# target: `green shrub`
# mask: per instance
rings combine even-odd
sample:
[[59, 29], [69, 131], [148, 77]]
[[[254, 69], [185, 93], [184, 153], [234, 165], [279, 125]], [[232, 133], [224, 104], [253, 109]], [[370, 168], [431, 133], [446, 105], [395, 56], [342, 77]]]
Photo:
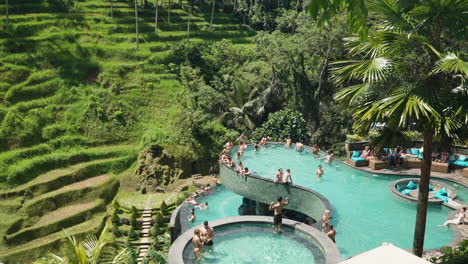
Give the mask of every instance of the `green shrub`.
[[306, 144], [310, 143], [311, 136], [307, 128], [307, 124], [303, 116], [300, 112], [294, 110], [288, 109], [285, 109], [269, 114], [268, 119], [262, 126], [256, 129], [253, 133], [251, 138], [255, 141], [259, 141], [264, 135], [269, 135], [272, 141], [277, 142], [283, 142], [289, 135], [294, 143], [300, 141]]
[[111, 220], [112, 224], [117, 226], [120, 225], [120, 216], [119, 218], [117, 209], [115, 209], [112, 215]]
[[158, 225], [156, 224], [154, 224], [151, 230], [151, 234], [154, 240], [157, 241], [157, 238], [160, 233], [160, 229]]
[[112, 225], [112, 229], [111, 230], [114, 235], [114, 236], [119, 237], [123, 236], [122, 235], [122, 232], [120, 231], [118, 226], [116, 225]]
[[138, 238], [138, 234], [133, 227], [131, 227], [128, 235], [129, 239], [132, 241], [138, 240], [139, 236]]
[[130, 219], [130, 224], [133, 230], [134, 229], [138, 229], [139, 227], [137, 219], [137, 215], [134, 211], [133, 213], [132, 211]]
[[163, 200], [160, 206], [160, 211], [162, 214], [163, 215], [167, 215], [168, 213], [168, 207], [164, 200]]
[[157, 225], [161, 227], [164, 225], [164, 220], [162, 215], [160, 215], [162, 214], [158, 212], [158, 214], [157, 212], [154, 219], [155, 221], [155, 225]]

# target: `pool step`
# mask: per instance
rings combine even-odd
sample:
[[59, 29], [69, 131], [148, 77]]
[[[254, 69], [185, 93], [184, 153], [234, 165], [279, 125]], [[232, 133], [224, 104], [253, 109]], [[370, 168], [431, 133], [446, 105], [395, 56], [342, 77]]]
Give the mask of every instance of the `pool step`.
[[141, 242], [138, 243], [139, 247], [139, 253], [137, 259], [138, 264], [141, 264], [143, 259], [147, 254], [151, 245], [150, 240], [150, 231], [152, 218], [152, 208], [146, 208], [143, 210], [142, 217], [142, 221], [143, 219], [142, 226], [142, 237]]

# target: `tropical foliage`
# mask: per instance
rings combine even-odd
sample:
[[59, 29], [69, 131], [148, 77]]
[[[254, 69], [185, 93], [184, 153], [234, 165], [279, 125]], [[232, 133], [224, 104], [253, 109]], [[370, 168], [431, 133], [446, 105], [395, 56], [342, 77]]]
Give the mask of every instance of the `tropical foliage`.
[[305, 120], [300, 112], [288, 109], [284, 109], [270, 114], [267, 121], [263, 123], [261, 127], [257, 128], [252, 135], [253, 140], [258, 141], [260, 140], [262, 136], [270, 136], [272, 142], [283, 142], [289, 135], [294, 142], [310, 143], [310, 134], [307, 128], [307, 124]]
[[462, 25], [466, 25], [467, 2], [454, 0], [446, 1], [431, 0], [408, 3], [375, 0], [368, 2], [367, 9], [375, 20], [368, 37], [363, 40], [358, 38], [349, 38], [347, 43], [350, 53], [358, 59], [334, 62], [332, 76], [337, 86], [350, 85], [336, 93], [335, 98], [354, 112], [354, 129], [360, 134], [365, 135], [373, 128], [385, 124], [385, 131], [414, 130], [422, 132], [424, 136], [424, 156], [421, 177], [417, 219], [413, 252], [421, 257], [423, 247], [428, 189], [433, 138], [446, 142], [462, 141], [467, 137], [468, 107], [467, 87], [465, 81], [468, 76], [468, 65], [463, 59], [463, 42], [466, 36]]

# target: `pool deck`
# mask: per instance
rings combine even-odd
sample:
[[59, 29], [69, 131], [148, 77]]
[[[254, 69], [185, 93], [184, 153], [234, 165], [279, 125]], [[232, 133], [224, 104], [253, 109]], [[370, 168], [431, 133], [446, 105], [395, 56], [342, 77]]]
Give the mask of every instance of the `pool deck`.
[[[402, 168], [387, 170], [374, 170], [368, 167], [355, 167], [348, 163], [349, 162], [344, 162], [344, 164], [359, 170], [371, 173], [390, 175], [401, 176], [420, 176], [421, 170], [417, 168]], [[468, 188], [468, 177], [462, 177], [462, 170], [458, 169], [448, 173], [435, 172], [431, 171], [431, 178], [437, 178], [455, 182], [464, 186]], [[468, 219], [465, 219], [465, 223], [462, 225], [450, 225], [453, 230], [456, 237], [455, 240], [461, 241], [468, 240]], [[423, 256], [423, 258], [428, 259], [428, 260], [433, 257], [438, 257], [442, 255], [439, 250], [427, 250]], [[459, 211], [457, 210], [453, 210], [447, 217], [447, 219], [453, 219]], [[457, 201], [460, 204], [453, 206], [456, 207], [468, 206], [468, 204]], [[445, 226], [440, 228], [446, 228]]]

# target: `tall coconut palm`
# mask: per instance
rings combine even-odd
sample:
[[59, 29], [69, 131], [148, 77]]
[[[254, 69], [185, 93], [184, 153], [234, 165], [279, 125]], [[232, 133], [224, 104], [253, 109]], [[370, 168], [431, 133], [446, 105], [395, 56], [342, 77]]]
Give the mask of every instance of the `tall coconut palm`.
[[139, 47], [139, 32], [138, 15], [138, 11], [137, 0], [135, 0], [134, 3], [135, 19], [135, 25], [136, 41], [136, 49], [140, 48]]
[[155, 27], [155, 32], [157, 32], [158, 18], [158, 0], [155, 0], [155, 25], [154, 29]]
[[127, 263], [128, 255], [126, 249], [123, 250], [116, 254], [112, 254], [107, 246], [107, 243], [102, 238], [98, 239], [94, 236], [88, 235], [85, 240], [80, 242], [73, 236], [68, 236], [63, 248], [65, 256], [61, 257], [52, 253], [42, 259], [43, 263], [54, 264], [122, 264]]
[[211, 31], [212, 28], [213, 20], [214, 15], [215, 7], [216, 0], [213, 0], [212, 9], [210, 23], [209, 27]]
[[254, 118], [257, 113], [257, 110], [261, 108], [256, 106], [259, 99], [258, 95], [258, 91], [250, 86], [246, 80], [240, 79], [233, 82], [233, 89], [232, 93], [228, 93], [226, 97], [228, 98], [229, 104], [227, 107], [228, 112], [221, 116], [221, 120], [228, 123], [232, 123], [236, 128], [243, 129], [253, 130], [255, 126]]
[[5, 7], [6, 23], [6, 28], [9, 29], [9, 5], [8, 0], [5, 0]]
[[422, 132], [424, 137], [423, 152], [413, 247], [413, 254], [422, 257], [424, 242], [431, 162], [432, 144], [434, 137], [448, 138], [459, 140], [467, 136], [466, 129], [468, 122], [468, 95], [465, 80], [468, 76], [468, 65], [455, 50], [466, 35], [464, 31], [466, 20], [467, 2], [458, 0], [432, 0], [414, 1], [410, 3], [396, 0], [370, 0], [366, 6], [377, 23], [370, 30], [371, 34], [366, 39], [350, 38], [349, 43], [350, 53], [363, 59], [335, 62], [332, 73], [337, 85], [350, 83], [355, 84], [341, 90], [336, 97], [344, 106], [354, 110], [355, 128], [361, 134], [365, 134], [379, 123], [384, 123], [390, 129], [409, 129]]

